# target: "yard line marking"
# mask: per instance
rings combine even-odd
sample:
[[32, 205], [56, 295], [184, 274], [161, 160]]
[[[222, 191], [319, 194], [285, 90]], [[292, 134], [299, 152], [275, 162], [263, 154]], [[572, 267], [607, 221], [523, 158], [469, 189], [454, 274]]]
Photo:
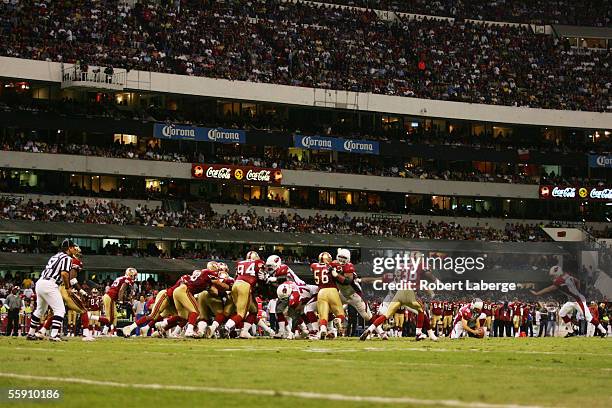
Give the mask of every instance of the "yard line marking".
[[265, 396], [288, 397], [302, 399], [351, 402], [365, 402], [383, 404], [405, 404], [467, 408], [544, 408], [540, 406], [511, 404], [499, 404], [476, 402], [467, 402], [456, 400], [431, 400], [406, 397], [391, 397], [361, 396], [338, 394], [326, 394], [311, 392], [289, 391], [258, 389], [223, 388], [219, 387], [154, 384], [121, 383], [117, 382], [92, 380], [80, 378], [39, 376], [0, 372], [0, 377], [20, 379], [81, 384], [119, 388], [128, 388], [158, 390], [204, 392], [231, 394], [245, 394], [259, 396]]

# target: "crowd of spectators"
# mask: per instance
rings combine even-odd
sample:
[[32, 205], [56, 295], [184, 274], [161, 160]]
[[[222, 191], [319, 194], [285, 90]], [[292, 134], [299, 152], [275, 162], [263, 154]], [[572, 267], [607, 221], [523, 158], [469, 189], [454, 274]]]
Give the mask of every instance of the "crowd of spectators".
[[485, 224], [480, 226], [468, 227], [453, 223], [431, 221], [424, 223], [412, 220], [397, 220], [393, 221], [363, 217], [352, 217], [345, 213], [344, 217], [321, 215], [302, 217], [296, 214], [262, 217], [251, 211], [240, 213], [236, 211], [218, 215], [211, 210], [202, 212], [187, 208], [181, 211], [166, 210], [158, 207], [139, 206], [133, 210], [126, 206], [112, 202], [102, 202], [90, 203], [73, 200], [68, 202], [58, 201], [46, 203], [18, 198], [5, 197], [0, 199], [0, 219], [97, 224], [136, 225], [198, 229], [216, 229], [285, 232], [320, 234], [353, 234], [369, 236], [390, 236], [408, 239], [480, 240], [493, 241], [538, 241], [547, 240], [546, 236], [537, 225], [517, 224], [507, 224], [504, 229], [497, 229]]
[[[162, 149], [158, 143], [150, 143], [139, 147], [133, 144], [127, 144], [120, 141], [104, 146], [70, 143], [50, 143], [39, 141], [34, 137], [9, 137], [0, 139], [1, 150], [20, 151], [38, 153], [55, 153], [144, 160], [230, 164], [296, 170], [307, 170], [392, 177], [461, 181], [525, 184], [562, 184], [573, 185], [577, 183], [593, 185], [603, 184], [605, 180], [585, 179], [578, 177], [560, 176], [553, 173], [548, 174], [543, 169], [540, 175], [530, 175], [524, 172], [517, 166], [499, 166], [492, 171], [482, 172], [468, 163], [450, 168], [442, 168], [435, 163], [419, 165], [398, 158], [382, 157], [364, 157], [352, 155], [342, 155], [332, 161], [329, 157], [315, 155], [299, 157], [286, 151], [279, 151], [265, 155], [217, 154], [212, 155], [201, 151], [187, 151], [177, 152], [167, 148]], [[154, 194], [148, 194], [147, 198], [154, 198]]]
[[172, 2], [136, 3], [133, 8], [108, 0], [77, 0], [69, 2], [0, 2], [0, 54], [5, 56], [110, 67], [268, 83], [488, 104], [587, 111], [610, 111], [610, 52], [572, 49], [569, 43], [547, 35], [536, 35], [527, 28], [478, 24], [462, 21], [415, 20], [383, 21], [373, 12], [311, 3], [268, 1], [184, 2], [178, 9]]
[[322, 2], [343, 5], [417, 14], [469, 19], [492, 21], [537, 24], [556, 24], [609, 27], [612, 22], [612, 8], [609, 2], [594, 0], [586, 0], [579, 2], [567, 0], [434, 0], [316, 0]]

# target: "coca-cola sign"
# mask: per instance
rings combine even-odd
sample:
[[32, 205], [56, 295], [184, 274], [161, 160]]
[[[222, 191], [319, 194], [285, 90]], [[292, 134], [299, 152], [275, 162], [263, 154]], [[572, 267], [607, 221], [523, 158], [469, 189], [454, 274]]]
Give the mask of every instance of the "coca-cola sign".
[[568, 199], [589, 200], [612, 201], [612, 188], [608, 187], [595, 187], [573, 186], [561, 186], [543, 185], [539, 187], [539, 195], [540, 199]]
[[280, 184], [282, 180], [282, 171], [278, 169], [261, 168], [257, 167], [249, 166], [219, 165], [215, 164], [211, 165], [207, 164], [192, 164], [192, 177], [198, 179], [202, 179], [224, 181], [229, 181], [260, 184]]

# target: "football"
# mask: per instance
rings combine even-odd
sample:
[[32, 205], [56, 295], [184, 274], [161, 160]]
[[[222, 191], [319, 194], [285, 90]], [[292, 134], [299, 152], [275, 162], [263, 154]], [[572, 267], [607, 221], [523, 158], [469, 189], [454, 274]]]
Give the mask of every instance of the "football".
[[476, 329], [476, 337], [480, 338], [484, 338], [485, 334], [485, 329], [481, 327], [480, 327]]

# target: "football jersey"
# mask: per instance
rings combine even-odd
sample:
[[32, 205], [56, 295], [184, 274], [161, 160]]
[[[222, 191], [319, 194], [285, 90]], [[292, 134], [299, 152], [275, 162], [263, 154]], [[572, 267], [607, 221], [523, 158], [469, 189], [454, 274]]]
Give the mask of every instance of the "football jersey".
[[283, 264], [274, 272], [274, 276], [277, 277], [277, 282], [280, 283], [287, 281], [290, 281], [299, 284], [305, 284], [305, 282], [296, 275], [288, 266]]
[[458, 312], [454, 319], [453, 324], [455, 324], [461, 322], [463, 318], [464, 319], [469, 322], [471, 321], [475, 321], [479, 317], [480, 313], [474, 313], [471, 308], [470, 305], [464, 305], [466, 306], [461, 307]]
[[265, 264], [262, 260], [246, 260], [237, 262], [236, 271], [236, 276], [235, 280], [238, 281], [240, 280], [248, 283], [252, 286], [255, 285], [258, 279], [258, 272], [264, 268]]
[[440, 301], [433, 301], [432, 303], [431, 301], [432, 314], [434, 315], [441, 316], [443, 312], [443, 303]]
[[293, 283], [291, 285], [292, 289], [292, 293], [289, 297], [289, 307], [295, 307], [299, 305], [304, 305], [315, 298], [316, 298], [318, 291], [318, 286], [310, 285]]
[[100, 311], [101, 309], [101, 297], [99, 296], [88, 296], [87, 301], [87, 310], [92, 311]]
[[567, 297], [577, 301], [583, 302], [587, 299], [579, 292], [578, 288], [579, 284], [577, 279], [566, 273], [554, 279], [553, 283], [558, 289], [560, 291], [566, 295]]
[[313, 272], [315, 284], [321, 289], [326, 288], [337, 288], [336, 282], [332, 275], [328, 264], [313, 263], [310, 267], [311, 271]]
[[510, 307], [512, 311], [512, 316], [522, 316], [523, 308], [521, 303], [519, 302], [515, 302], [510, 305]]
[[451, 302], [445, 301], [443, 305], [444, 316], [452, 316], [453, 314], [454, 305], [453, 302]]
[[132, 286], [134, 283], [133, 279], [126, 276], [122, 276], [120, 277], [115, 279], [111, 285], [107, 293], [107, 295], [111, 297], [112, 300], [117, 301], [118, 295], [121, 287], [125, 284]]
[[483, 312], [484, 312], [486, 316], [492, 316], [492, 304], [489, 302], [484, 302], [483, 307]]
[[329, 265], [335, 268], [338, 273], [343, 275], [346, 277], [352, 277], [352, 280], [350, 284], [339, 284], [338, 287], [340, 292], [347, 298], [351, 297], [355, 293], [361, 294], [362, 290], [361, 286], [355, 281], [358, 277], [353, 264], [349, 262], [341, 265], [338, 261], [334, 261]]
[[217, 272], [206, 269], [202, 270], [198, 270], [194, 271], [191, 275], [183, 275], [182, 279], [182, 283], [186, 285], [190, 293], [194, 295], [206, 290], [211, 286], [212, 282], [217, 276]]

